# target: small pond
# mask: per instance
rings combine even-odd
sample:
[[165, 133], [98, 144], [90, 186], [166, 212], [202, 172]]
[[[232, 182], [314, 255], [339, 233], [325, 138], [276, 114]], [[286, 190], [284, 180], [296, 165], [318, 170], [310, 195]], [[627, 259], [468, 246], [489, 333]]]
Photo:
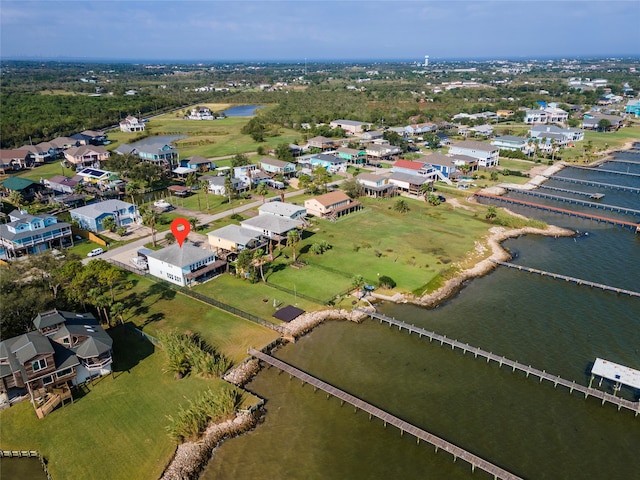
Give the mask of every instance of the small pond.
[[246, 117], [255, 116], [255, 110], [264, 107], [259, 105], [238, 105], [240, 106], [235, 106], [223, 111], [224, 114], [229, 117], [235, 117], [242, 116]]

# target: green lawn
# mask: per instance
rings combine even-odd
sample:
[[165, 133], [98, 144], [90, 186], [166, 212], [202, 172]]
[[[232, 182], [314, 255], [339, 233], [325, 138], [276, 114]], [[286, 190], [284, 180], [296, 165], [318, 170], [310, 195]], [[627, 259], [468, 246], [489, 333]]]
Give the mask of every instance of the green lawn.
[[192, 398], [208, 388], [229, 388], [226, 382], [189, 377], [176, 382], [169, 373], [163, 373], [164, 356], [162, 352], [156, 351], [150, 343], [121, 326], [108, 331], [114, 339], [114, 377], [103, 377], [71, 405], [59, 409], [39, 421], [29, 401], [23, 402], [0, 413], [2, 428], [1, 448], [16, 450], [38, 449], [49, 462], [49, 471], [54, 479], [108, 479], [158, 478], [175, 449], [175, 442], [166, 434], [167, 416], [175, 412], [180, 404], [186, 405], [186, 398]]

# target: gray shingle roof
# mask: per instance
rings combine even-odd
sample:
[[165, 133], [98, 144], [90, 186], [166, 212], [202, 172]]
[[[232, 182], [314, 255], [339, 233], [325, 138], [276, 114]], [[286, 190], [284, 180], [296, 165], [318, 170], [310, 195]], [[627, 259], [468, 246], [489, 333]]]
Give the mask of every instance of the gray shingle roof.
[[296, 219], [292, 219], [276, 215], [259, 215], [257, 216], [246, 220], [241, 223], [244, 227], [248, 226], [251, 228], [272, 232], [279, 234], [283, 234], [299, 226], [303, 225], [303, 221]]
[[216, 237], [232, 242], [237, 245], [247, 245], [252, 241], [256, 240], [262, 235], [254, 230], [249, 229], [236, 225], [228, 225], [226, 226], [208, 233], [209, 236]]
[[154, 259], [182, 268], [189, 266], [199, 261], [203, 261], [212, 256], [214, 256], [213, 252], [197, 247], [191, 243], [186, 242], [181, 246], [177, 243], [174, 244], [157, 251], [151, 251], [147, 256]]
[[70, 212], [90, 218], [97, 218], [105, 213], [113, 213], [114, 211], [125, 210], [134, 205], [117, 199], [112, 199], [92, 204], [82, 207], [74, 209]]

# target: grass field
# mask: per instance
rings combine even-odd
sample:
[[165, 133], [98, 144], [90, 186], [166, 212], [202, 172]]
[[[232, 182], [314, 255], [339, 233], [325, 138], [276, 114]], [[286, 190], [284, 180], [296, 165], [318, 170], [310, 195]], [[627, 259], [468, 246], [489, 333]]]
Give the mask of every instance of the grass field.
[[[178, 381], [164, 371], [165, 354], [124, 326], [119, 326], [108, 330], [114, 341], [114, 375], [102, 378], [76, 399], [74, 404], [57, 410], [42, 420], [38, 420], [29, 401], [0, 412], [2, 430], [1, 449], [39, 450], [49, 461], [49, 468], [53, 478], [113, 479], [158, 478], [175, 448], [175, 444], [166, 433], [167, 417], [205, 389], [229, 389], [228, 383], [215, 379], [206, 380], [190, 376]], [[198, 332], [203, 338], [235, 363], [242, 362], [249, 347], [260, 348], [277, 338], [276, 332], [236, 317], [163, 287], [144, 278], [132, 277], [134, 287], [120, 294], [120, 299], [127, 307], [124, 320], [154, 336], [169, 330]], [[257, 398], [244, 393], [243, 405], [254, 404]]]

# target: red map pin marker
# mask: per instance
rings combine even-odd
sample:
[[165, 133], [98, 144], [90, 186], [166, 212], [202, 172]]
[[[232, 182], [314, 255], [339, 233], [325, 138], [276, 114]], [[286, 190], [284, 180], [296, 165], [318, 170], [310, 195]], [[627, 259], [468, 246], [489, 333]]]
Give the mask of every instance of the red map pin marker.
[[173, 220], [171, 224], [171, 230], [175, 237], [180, 247], [182, 247], [184, 241], [187, 237], [190, 231], [190, 224], [188, 220], [184, 218], [180, 217]]

